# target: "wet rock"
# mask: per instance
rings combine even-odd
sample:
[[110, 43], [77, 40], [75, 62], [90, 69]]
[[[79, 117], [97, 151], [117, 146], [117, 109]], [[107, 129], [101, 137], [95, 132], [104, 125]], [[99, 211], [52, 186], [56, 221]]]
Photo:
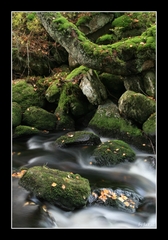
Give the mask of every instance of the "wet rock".
[[107, 142], [105, 142], [101, 144], [95, 148], [92, 155], [93, 155], [94, 160], [92, 164], [100, 166], [106, 166], [115, 165], [122, 162], [127, 161], [134, 161], [135, 159], [136, 154], [135, 153], [128, 144], [123, 141], [119, 140], [110, 140]]
[[77, 208], [80, 208], [86, 205], [87, 199], [91, 192], [89, 182], [87, 179], [83, 178], [78, 174], [74, 174], [71, 172], [66, 172], [55, 169], [52, 169], [45, 166], [35, 166], [28, 169], [19, 180], [18, 184], [23, 187], [30, 192], [40, 200], [44, 200], [52, 204], [54, 204], [66, 210], [73, 210]]
[[143, 198], [138, 194], [132, 191], [123, 190], [119, 189], [114, 190], [110, 188], [101, 188], [93, 191], [92, 192], [88, 199], [88, 204], [95, 205], [100, 205], [109, 206], [120, 210], [126, 212], [134, 213], [138, 207], [140, 205]]
[[58, 146], [63, 147], [67, 147], [77, 145], [97, 145], [101, 143], [100, 137], [95, 134], [91, 132], [87, 131], [75, 131], [73, 132], [69, 132], [66, 134], [58, 138], [55, 142]]

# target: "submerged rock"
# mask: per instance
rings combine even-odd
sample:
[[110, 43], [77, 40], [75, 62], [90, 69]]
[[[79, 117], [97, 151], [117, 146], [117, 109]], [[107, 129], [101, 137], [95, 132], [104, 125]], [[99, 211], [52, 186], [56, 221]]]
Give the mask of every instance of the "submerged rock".
[[134, 213], [138, 207], [141, 203], [142, 197], [136, 193], [135, 193], [132, 191], [123, 190], [119, 189], [114, 190], [110, 188], [101, 188], [93, 191], [91, 195], [90, 195], [88, 199], [88, 203], [92, 205], [94, 204], [98, 205], [97, 204], [106, 206], [110, 206], [123, 211], [127, 212]]

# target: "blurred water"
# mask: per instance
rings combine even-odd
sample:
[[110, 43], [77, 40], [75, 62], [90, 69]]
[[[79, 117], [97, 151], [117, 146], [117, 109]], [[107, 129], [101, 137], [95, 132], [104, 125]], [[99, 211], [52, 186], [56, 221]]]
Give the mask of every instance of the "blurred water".
[[[147, 157], [156, 157], [156, 156], [136, 150], [137, 157], [135, 162], [131, 163], [123, 163], [114, 167], [98, 167], [90, 165], [91, 159], [91, 153], [94, 147], [85, 146], [62, 149], [58, 149], [53, 143], [62, 133], [56, 134], [52, 134], [44, 136], [34, 136], [26, 139], [15, 139], [13, 142], [13, 150], [12, 165], [14, 170], [18, 169], [22, 166], [26, 166], [31, 167], [37, 165], [46, 165], [49, 167], [80, 174], [80, 175], [89, 179], [90, 183], [96, 187], [105, 187], [129, 189], [134, 191], [147, 199], [151, 199], [151, 204], [156, 204], [157, 200], [156, 195], [157, 190], [156, 177], [156, 170], [146, 161]], [[12, 178], [12, 228], [155, 228], [157, 227], [155, 211], [150, 211], [147, 206], [132, 214], [113, 209], [109, 207], [97, 206], [88, 206], [82, 209], [68, 212], [61, 209], [48, 203], [41, 204], [36, 199], [29, 204], [28, 205], [29, 193], [27, 191], [18, 185], [18, 179]], [[107, 138], [101, 138], [101, 142], [109, 140]], [[102, 186], [102, 180], [106, 185]], [[150, 206], [150, 200], [147, 205]]]

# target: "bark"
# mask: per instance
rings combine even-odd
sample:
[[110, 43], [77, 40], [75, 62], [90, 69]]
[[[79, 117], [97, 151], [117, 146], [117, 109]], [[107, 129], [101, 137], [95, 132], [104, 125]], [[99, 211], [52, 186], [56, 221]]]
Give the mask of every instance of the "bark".
[[[65, 18], [58, 12], [38, 12], [37, 14], [40, 19], [42, 24], [50, 36], [57, 42], [64, 47], [69, 54], [81, 65], [100, 71], [124, 76], [139, 73], [144, 70], [144, 65], [147, 60], [146, 68], [150, 68], [154, 66], [154, 59], [150, 59], [154, 52], [150, 53], [150, 48], [149, 50], [149, 57], [143, 59], [141, 54], [141, 62], [137, 61], [137, 50], [135, 44], [130, 44], [128, 48], [127, 42], [122, 42], [118, 45], [114, 44], [108, 45], [98, 45], [88, 40], [85, 36], [74, 24], [70, 22]], [[126, 60], [124, 58], [125, 55], [127, 55]], [[142, 47], [142, 55], [144, 50]], [[141, 41], [141, 38], [138, 40]], [[130, 58], [127, 56], [131, 56]]]

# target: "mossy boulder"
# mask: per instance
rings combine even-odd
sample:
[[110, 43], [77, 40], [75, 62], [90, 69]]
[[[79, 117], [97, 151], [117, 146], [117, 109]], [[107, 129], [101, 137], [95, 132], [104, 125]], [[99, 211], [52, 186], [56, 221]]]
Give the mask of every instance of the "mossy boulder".
[[88, 113], [88, 110], [90, 106], [90, 104], [87, 99], [83, 94], [81, 90], [78, 85], [79, 84], [73, 84], [73, 82], [69, 82], [68, 80], [65, 80], [62, 86], [62, 87], [58, 104], [54, 112], [54, 113], [58, 120], [56, 128], [58, 130], [69, 130], [71, 131], [75, 129], [75, 119]]
[[118, 102], [118, 107], [121, 115], [123, 115], [128, 119], [130, 119], [140, 124], [142, 124], [147, 120], [149, 116], [155, 112], [156, 112], [156, 104], [155, 100], [148, 97], [143, 94], [134, 92], [135, 91], [133, 91], [128, 90], [123, 93]]
[[126, 143], [124, 141], [120, 140], [110, 140], [107, 142], [101, 143], [100, 145], [95, 148], [92, 155], [94, 159], [93, 164], [93, 165], [104, 166], [110, 166], [115, 165], [122, 162], [127, 161], [131, 162], [135, 160], [136, 155], [132, 148]]
[[60, 95], [60, 89], [61, 91], [59, 84], [59, 80], [55, 80], [48, 88], [45, 93], [45, 98], [46, 98], [48, 102], [53, 103], [58, 103], [58, 102]]
[[146, 135], [147, 134], [149, 136], [155, 136], [156, 134], [156, 113], [153, 113], [144, 123], [142, 127], [142, 128]]
[[91, 192], [89, 181], [78, 174], [74, 174], [71, 172], [66, 172], [55, 169], [52, 169], [45, 166], [35, 166], [28, 169], [25, 173], [19, 180], [19, 185], [23, 187], [27, 190], [34, 194], [39, 200], [43, 200], [49, 202], [62, 208], [66, 210], [73, 210], [77, 208], [80, 208], [86, 205], [87, 199]]
[[95, 134], [91, 132], [87, 131], [75, 131], [73, 132], [69, 132], [66, 134], [58, 138], [57, 139], [55, 142], [58, 146], [63, 147], [67, 147], [77, 145], [97, 145], [101, 143], [100, 137]]
[[43, 97], [37, 92], [35, 90], [32, 85], [28, 83], [24, 80], [20, 79], [22, 80], [17, 80], [12, 86], [12, 101], [17, 103], [20, 104], [22, 112], [24, 112], [28, 107], [33, 106], [44, 107], [45, 102]]
[[32, 106], [32, 107], [27, 108], [25, 112], [23, 114], [23, 123], [26, 125], [34, 127], [40, 130], [55, 130], [56, 128], [56, 124], [57, 120], [55, 115], [39, 107]]
[[16, 102], [12, 102], [12, 126], [14, 127], [18, 126], [21, 122], [22, 118], [22, 113], [20, 104], [19, 104]]
[[150, 141], [143, 134], [141, 130], [137, 126], [133, 125], [128, 121], [122, 117], [120, 115], [118, 108], [118, 106], [111, 101], [109, 99], [105, 104], [99, 105], [96, 112], [93, 117], [88, 124], [88, 127], [92, 129], [97, 134], [101, 136], [112, 138], [121, 139], [134, 146], [147, 151], [151, 151], [152, 152]]
[[28, 126], [20, 125], [16, 127], [13, 131], [13, 136], [14, 138], [18, 137], [27, 136], [38, 134], [40, 133], [40, 130], [36, 129], [38, 128]]

